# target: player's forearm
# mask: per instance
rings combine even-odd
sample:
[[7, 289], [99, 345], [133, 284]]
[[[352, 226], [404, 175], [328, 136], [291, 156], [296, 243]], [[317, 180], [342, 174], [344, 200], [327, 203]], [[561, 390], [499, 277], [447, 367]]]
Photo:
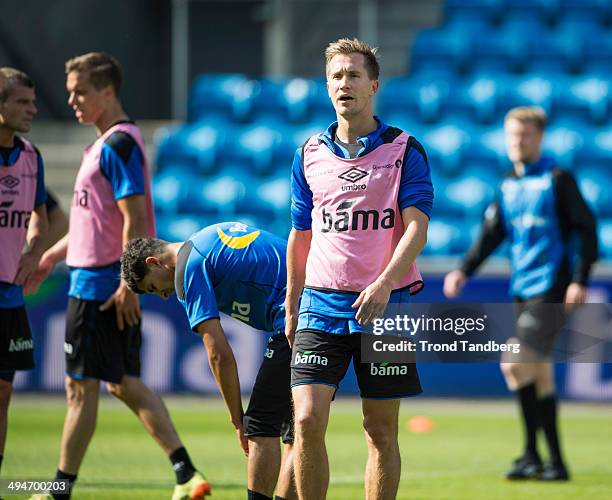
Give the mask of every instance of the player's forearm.
[[214, 376], [229, 413], [232, 424], [237, 427], [242, 425], [243, 412], [239, 379], [236, 362], [233, 354], [231, 350], [223, 351], [212, 349], [207, 349], [208, 355], [209, 365]]
[[394, 251], [390, 261], [381, 275], [379, 276], [378, 281], [386, 285], [391, 289], [395, 289], [400, 281], [406, 274], [414, 262], [425, 246], [427, 239], [428, 222], [425, 220], [411, 220], [406, 225], [405, 231]]
[[36, 256], [41, 257], [45, 250], [45, 246], [48, 230], [48, 223], [46, 209], [43, 204], [42, 208], [37, 208], [32, 214], [28, 231], [28, 253]]
[[53, 262], [54, 265], [63, 260], [65, 260], [67, 253], [69, 235], [66, 234], [56, 243], [44, 253], [43, 257]]
[[140, 238], [149, 236], [147, 232], [147, 221], [146, 216], [132, 215], [132, 216], [124, 218], [123, 235], [122, 233], [123, 243], [124, 248], [130, 240], [136, 238]]
[[299, 302], [299, 298], [304, 287], [306, 270], [306, 264], [311, 242], [312, 233], [309, 231], [299, 231], [292, 229], [289, 237], [287, 251], [287, 291], [285, 303], [287, 314], [296, 314]]

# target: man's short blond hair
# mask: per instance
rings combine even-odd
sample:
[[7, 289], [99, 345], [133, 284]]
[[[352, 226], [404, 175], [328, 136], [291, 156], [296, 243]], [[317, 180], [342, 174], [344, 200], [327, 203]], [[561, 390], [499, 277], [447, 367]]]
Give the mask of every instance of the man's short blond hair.
[[351, 39], [347, 38], [342, 38], [329, 44], [325, 50], [326, 70], [331, 59], [337, 55], [347, 55], [357, 53], [364, 55], [365, 61], [365, 67], [369, 77], [372, 80], [378, 80], [380, 71], [379, 64], [377, 58], [377, 48], [373, 48], [366, 43], [356, 38]]
[[506, 115], [504, 122], [505, 123], [512, 119], [522, 122], [526, 122], [533, 123], [540, 131], [544, 131], [548, 121], [548, 118], [545, 111], [541, 107], [533, 106], [522, 106], [511, 109]]
[[100, 52], [91, 52], [69, 59], [65, 64], [65, 70], [66, 74], [73, 72], [79, 72], [87, 73], [89, 80], [94, 87], [99, 90], [109, 85], [113, 87], [116, 96], [118, 97], [122, 81], [122, 72], [121, 67], [117, 60], [112, 56], [108, 54]]

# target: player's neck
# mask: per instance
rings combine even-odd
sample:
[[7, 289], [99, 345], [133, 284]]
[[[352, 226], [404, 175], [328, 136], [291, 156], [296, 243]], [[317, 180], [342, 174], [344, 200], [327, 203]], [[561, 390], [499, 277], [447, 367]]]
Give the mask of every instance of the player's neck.
[[15, 131], [6, 127], [0, 126], [0, 147], [11, 148], [14, 146]]
[[336, 137], [341, 141], [348, 144], [353, 144], [357, 142], [357, 138], [363, 136], [367, 135], [377, 129], [378, 123], [374, 118], [372, 114], [364, 114], [362, 115], [351, 117], [350, 120], [338, 115], [338, 127], [336, 131]]
[[98, 135], [102, 135], [112, 126], [116, 123], [123, 120], [127, 120], [128, 118], [127, 114], [124, 111], [120, 103], [118, 101], [104, 111], [98, 120], [94, 123]]
[[176, 266], [177, 258], [179, 250], [183, 246], [184, 242], [179, 242], [177, 243], [168, 243], [166, 249], [167, 259], [166, 263], [174, 267]]

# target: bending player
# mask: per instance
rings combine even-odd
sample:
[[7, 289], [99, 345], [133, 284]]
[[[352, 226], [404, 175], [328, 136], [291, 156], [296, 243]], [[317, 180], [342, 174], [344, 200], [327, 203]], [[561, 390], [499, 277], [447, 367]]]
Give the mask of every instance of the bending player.
[[[165, 299], [175, 292], [186, 311], [192, 330], [200, 335], [207, 352], [210, 366], [229, 412], [231, 423], [235, 427], [241, 447], [248, 458], [248, 500], [270, 500], [276, 488], [276, 500], [295, 498], [292, 480], [292, 446], [293, 438], [290, 384], [290, 365], [291, 351], [284, 333], [285, 317], [283, 304], [286, 290], [285, 241], [269, 233], [236, 222], [226, 222], [207, 227], [195, 234], [187, 242], [173, 243], [147, 238], [134, 239], [129, 242], [121, 259], [122, 277], [131, 289], [138, 293], [154, 293]], [[256, 329], [273, 333], [256, 379], [247, 411], [243, 413], [240, 387], [235, 359], [220, 322], [220, 312], [234, 317]], [[281, 435], [285, 446], [282, 463], [278, 439]]]
[[[43, 161], [39, 152], [31, 143], [15, 134], [29, 132], [36, 111], [34, 85], [30, 78], [21, 71], [5, 67], [0, 69], [0, 239], [2, 247], [0, 251], [0, 467], [2, 463], [7, 430], [8, 408], [12, 392], [12, 385], [16, 370], [28, 370], [34, 367], [32, 338], [24, 301], [22, 286], [36, 268], [37, 263], [45, 248], [47, 227], [46, 202]], [[27, 250], [23, 251], [27, 240]]]
[[[60, 457], [55, 479], [67, 480], [71, 485], [75, 482], [88, 445], [95, 430], [99, 396], [100, 380], [106, 381], [111, 394], [123, 401], [136, 415], [150, 435], [157, 441], [171, 461], [176, 477], [173, 499], [200, 498], [210, 493], [210, 485], [195, 468], [173, 425], [163, 401], [140, 380], [141, 323], [138, 299], [119, 278], [120, 270], [119, 260], [124, 246], [130, 238], [153, 235], [155, 231], [154, 213], [151, 199], [149, 175], [144, 145], [140, 131], [124, 112], [119, 96], [121, 69], [114, 57], [101, 53], [90, 53], [69, 60], [66, 64], [68, 100], [80, 124], [93, 124], [99, 137], [86, 150], [77, 176], [70, 216], [68, 234], [43, 254], [37, 271], [27, 287], [35, 289], [60, 260], [65, 259], [70, 269], [70, 283], [65, 342], [67, 411], [62, 438]], [[55, 494], [55, 499], [70, 496]]]
[[[451, 299], [459, 296], [468, 279], [505, 239], [510, 244], [511, 292], [518, 307], [516, 336], [521, 343], [521, 353], [511, 360], [503, 357], [501, 366], [508, 388], [517, 394], [521, 409], [525, 438], [525, 450], [505, 475], [509, 479], [569, 480], [569, 476], [561, 451], [557, 425], [557, 404], [551, 355], [555, 339], [563, 322], [563, 310], [557, 304], [579, 304], [585, 302], [590, 268], [597, 258], [597, 239], [595, 221], [571, 174], [557, 168], [554, 160], [542, 156], [541, 147], [547, 118], [543, 110], [533, 107], [519, 107], [508, 112], [504, 124], [509, 158], [514, 168], [502, 182], [498, 200], [489, 206], [485, 213], [482, 233], [467, 254], [461, 268], [446, 275], [444, 282], [444, 294]], [[550, 461], [544, 468], [536, 446], [537, 429], [542, 426], [550, 453]], [[580, 235], [579, 259], [572, 265], [571, 236]]]

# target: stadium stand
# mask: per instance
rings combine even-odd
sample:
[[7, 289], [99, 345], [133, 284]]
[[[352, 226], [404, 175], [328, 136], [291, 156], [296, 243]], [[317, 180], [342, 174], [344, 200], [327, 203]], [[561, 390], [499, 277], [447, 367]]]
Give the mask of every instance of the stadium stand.
[[[456, 230], [460, 227], [476, 228], [484, 209], [492, 198], [502, 173], [509, 168], [505, 153], [502, 123], [506, 110], [519, 105], [539, 105], [547, 111], [551, 120], [544, 148], [556, 158], [560, 166], [574, 173], [584, 194], [600, 221], [602, 256], [612, 258], [612, 197], [608, 191], [612, 181], [612, 143], [610, 85], [612, 62], [612, 3], [604, 0], [446, 0], [444, 24], [418, 33], [409, 55], [411, 74], [384, 80], [376, 102], [381, 117], [420, 139], [428, 153], [437, 195], [426, 254], [453, 255], [464, 252], [470, 241], [470, 232]], [[290, 168], [294, 152], [309, 136], [325, 128], [334, 117], [323, 79], [267, 78], [252, 80], [241, 74], [205, 74], [194, 80], [189, 105], [189, 123], [164, 129], [157, 134], [157, 174], [154, 180], [154, 194], [160, 216], [171, 221], [165, 231], [175, 236], [185, 237], [190, 229], [219, 217], [254, 222], [285, 236], [290, 226], [288, 213]]]

